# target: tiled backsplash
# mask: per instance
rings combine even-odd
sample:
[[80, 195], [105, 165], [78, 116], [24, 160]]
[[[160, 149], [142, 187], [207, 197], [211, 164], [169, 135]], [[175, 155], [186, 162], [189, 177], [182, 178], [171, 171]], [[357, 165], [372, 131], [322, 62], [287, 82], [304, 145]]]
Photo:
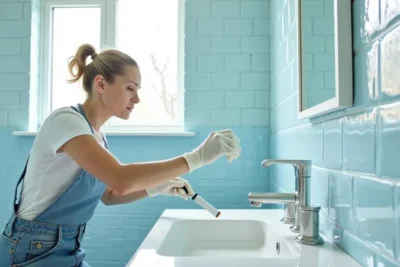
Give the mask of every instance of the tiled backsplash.
[[[297, 66], [296, 47], [289, 44], [298, 42], [295, 33], [297, 25], [294, 10], [295, 0], [271, 0], [271, 55], [276, 55], [271, 58], [271, 116], [270, 157], [275, 158], [288, 158], [309, 159], [313, 160], [312, 189], [311, 203], [321, 206], [321, 231], [364, 266], [387, 267], [400, 267], [400, 173], [396, 159], [400, 146], [400, 76], [397, 72], [400, 65], [400, 19], [400, 7], [397, 1], [382, 1], [357, 0], [353, 1], [354, 93], [354, 107], [347, 110], [333, 113], [315, 119], [302, 121], [297, 119]], [[270, 173], [271, 189], [281, 191], [294, 191], [293, 170], [288, 167], [273, 166]], [[319, 27], [324, 25], [314, 24], [313, 27]]]

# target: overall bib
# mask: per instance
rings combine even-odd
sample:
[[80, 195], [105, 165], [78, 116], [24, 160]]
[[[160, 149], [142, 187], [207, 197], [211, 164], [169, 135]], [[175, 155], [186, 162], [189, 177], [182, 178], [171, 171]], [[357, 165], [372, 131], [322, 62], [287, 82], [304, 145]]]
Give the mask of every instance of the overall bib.
[[[81, 244], [85, 230], [86, 224], [91, 218], [106, 188], [105, 184], [81, 168], [67, 189], [47, 208], [32, 221], [25, 220], [17, 217], [16, 214], [18, 209], [17, 196], [18, 187], [24, 179], [28, 162], [28, 160], [15, 188], [13, 213], [4, 230], [0, 234], [0, 267], [20, 267], [24, 266], [31, 267], [89, 267], [89, 265], [83, 260], [86, 254]], [[93, 134], [93, 130], [82, 107], [79, 103], [78, 108], [71, 107], [83, 115], [88, 123]], [[108, 150], [107, 142], [103, 135], [103, 140]]]

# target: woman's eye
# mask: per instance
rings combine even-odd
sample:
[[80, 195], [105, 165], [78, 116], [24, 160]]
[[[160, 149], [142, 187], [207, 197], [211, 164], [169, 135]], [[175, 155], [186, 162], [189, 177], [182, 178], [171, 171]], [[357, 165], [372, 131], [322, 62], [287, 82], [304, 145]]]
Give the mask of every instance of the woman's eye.
[[128, 90], [133, 91], [134, 91], [134, 88], [128, 87]]

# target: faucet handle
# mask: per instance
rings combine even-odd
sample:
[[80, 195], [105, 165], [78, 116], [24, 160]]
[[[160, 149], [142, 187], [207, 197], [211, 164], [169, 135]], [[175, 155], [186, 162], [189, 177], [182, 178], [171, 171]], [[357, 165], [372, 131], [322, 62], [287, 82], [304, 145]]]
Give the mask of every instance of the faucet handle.
[[274, 164], [289, 164], [293, 166], [295, 168], [296, 176], [302, 174], [301, 176], [304, 177], [310, 177], [311, 175], [311, 160], [287, 160], [271, 159], [267, 159], [262, 161], [262, 166], [266, 168]]

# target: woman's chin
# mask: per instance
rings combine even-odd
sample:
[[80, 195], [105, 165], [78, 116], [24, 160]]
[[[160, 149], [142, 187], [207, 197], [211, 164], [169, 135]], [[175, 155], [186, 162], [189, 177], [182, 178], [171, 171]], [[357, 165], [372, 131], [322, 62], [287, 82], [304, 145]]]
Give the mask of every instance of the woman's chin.
[[123, 113], [125, 114], [121, 114], [117, 116], [116, 117], [123, 120], [128, 120], [130, 117], [130, 113]]

